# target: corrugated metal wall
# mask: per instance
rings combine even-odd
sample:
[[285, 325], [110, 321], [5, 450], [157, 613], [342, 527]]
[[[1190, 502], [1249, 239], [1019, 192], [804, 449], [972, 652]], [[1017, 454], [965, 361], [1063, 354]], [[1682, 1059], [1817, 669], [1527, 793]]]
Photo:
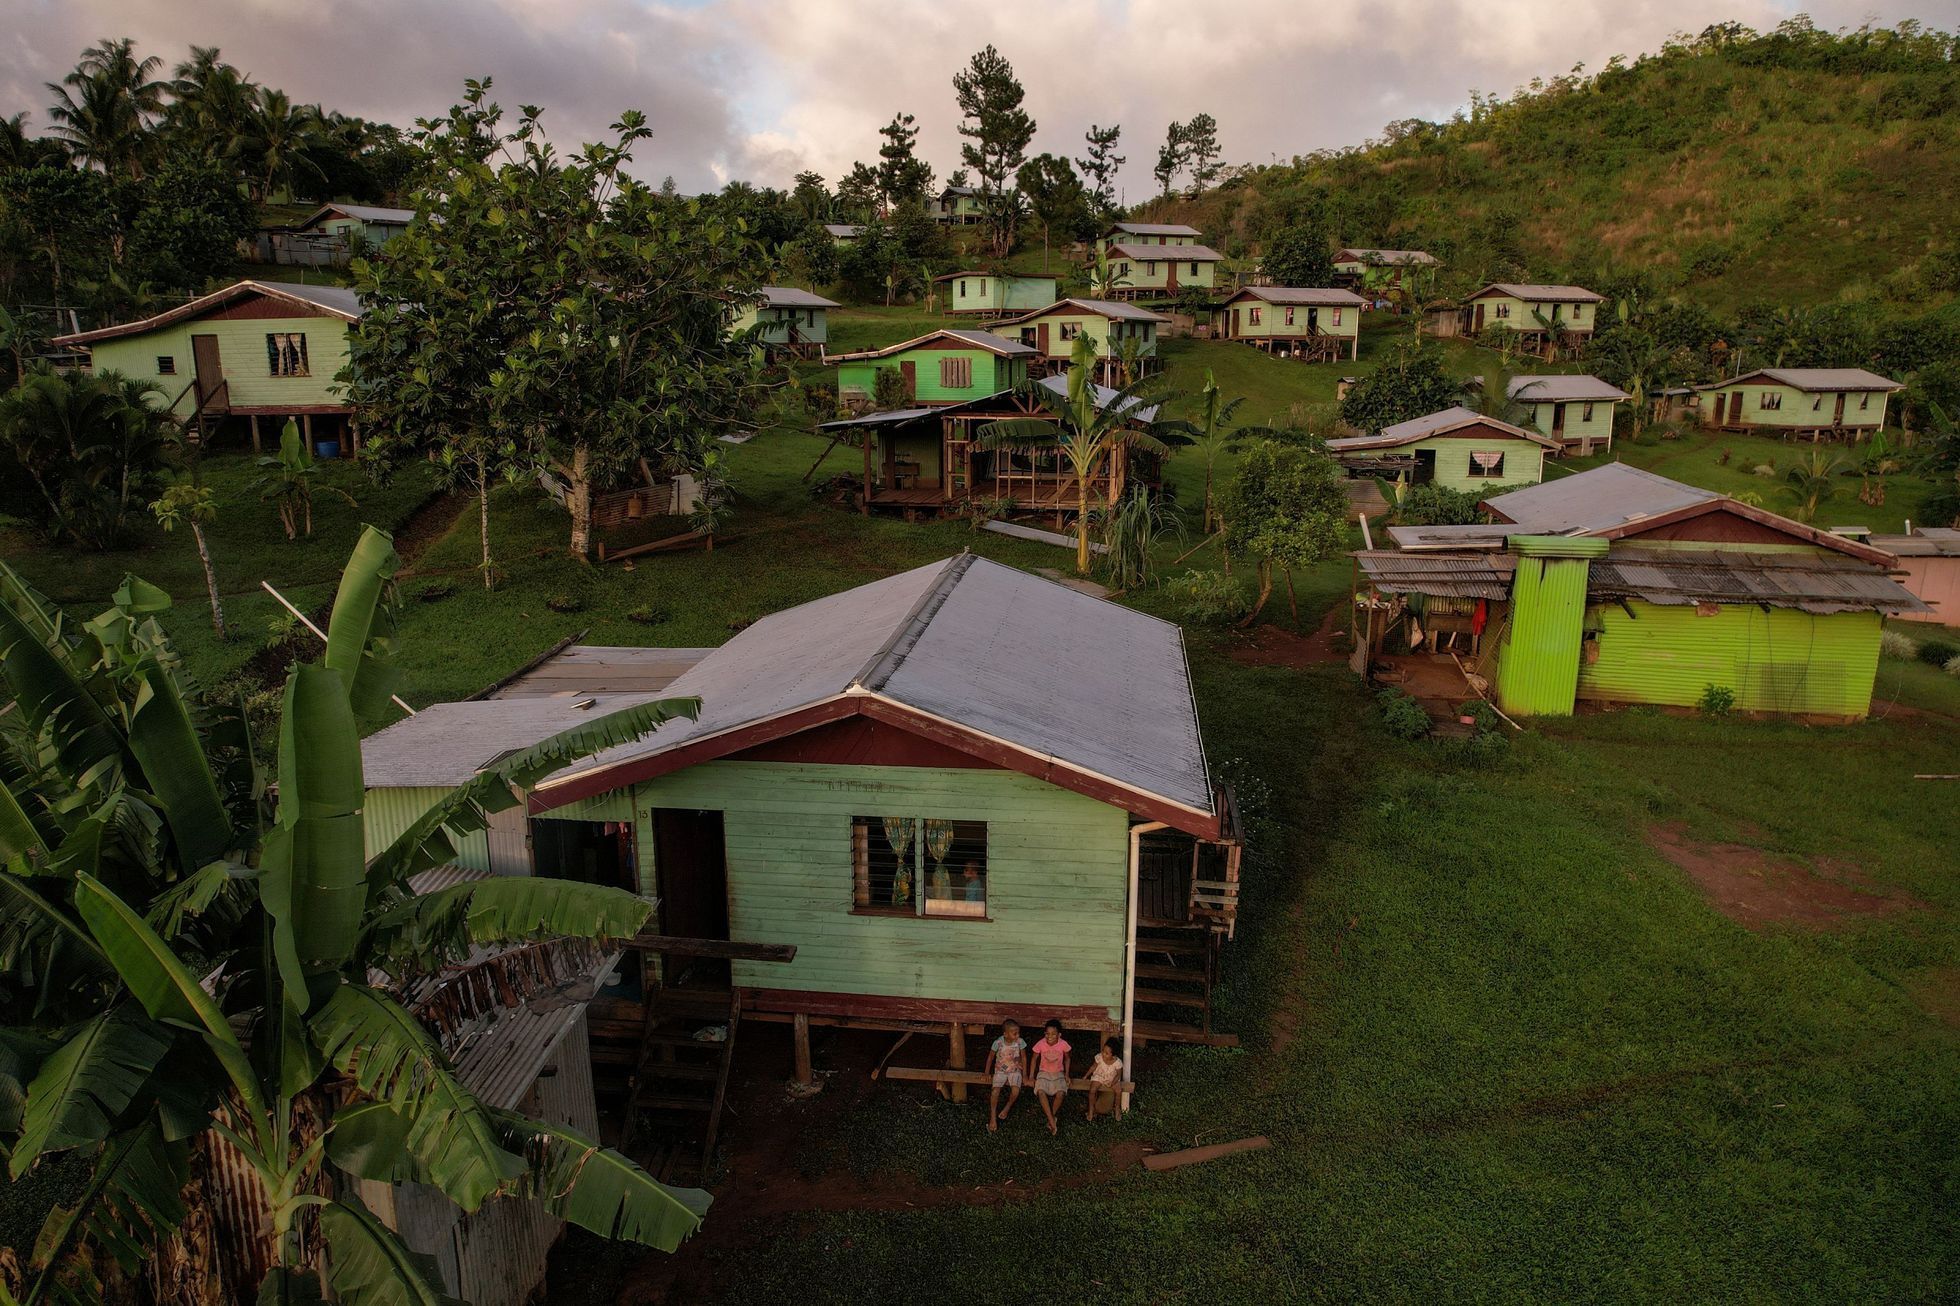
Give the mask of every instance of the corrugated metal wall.
[[1581, 667], [1578, 694], [1587, 699], [1693, 706], [1710, 684], [1734, 690], [1737, 709], [1862, 717], [1868, 713], [1877, 664], [1881, 620], [1875, 613], [1816, 614], [1743, 605], [1719, 605], [1711, 615], [1700, 615], [1695, 607], [1653, 605], [1634, 600], [1628, 606], [1602, 605], [1591, 616], [1590, 624], [1600, 630], [1598, 659]]
[[1589, 564], [1584, 558], [1520, 557], [1514, 579], [1508, 637], [1498, 662], [1496, 682], [1501, 706], [1511, 715], [1569, 715], [1573, 708], [1579, 667]]
[[[493, 814], [488, 830], [470, 836], [463, 841], [457, 861], [466, 866], [502, 875], [529, 875], [532, 871], [527, 811], [522, 804]], [[450, 791], [442, 788], [375, 788], [367, 790], [364, 814], [367, 852], [370, 857], [381, 851]]]

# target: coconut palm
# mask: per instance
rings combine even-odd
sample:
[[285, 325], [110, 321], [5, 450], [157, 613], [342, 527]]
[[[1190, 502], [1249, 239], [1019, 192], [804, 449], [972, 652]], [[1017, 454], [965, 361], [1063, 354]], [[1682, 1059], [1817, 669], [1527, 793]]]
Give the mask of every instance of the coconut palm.
[[408, 876], [452, 859], [459, 844], [543, 775], [697, 709], [691, 699], [647, 703], [594, 721], [488, 767], [370, 860], [364, 855], [358, 714], [385, 698], [390, 684], [383, 594], [398, 564], [389, 538], [370, 528], [358, 543], [338, 589], [322, 661], [293, 670], [280, 714], [276, 799], [257, 765], [241, 705], [190, 709], [191, 689], [157, 621], [169, 598], [132, 577], [103, 616], [77, 627], [0, 563], [0, 687], [12, 701], [0, 727], [39, 747], [0, 749], [0, 1005], [10, 1027], [0, 1033], [0, 1142], [16, 1177], [59, 1155], [86, 1173], [73, 1202], [49, 1213], [27, 1266], [22, 1303], [89, 1297], [88, 1255], [112, 1256], [132, 1271], [184, 1222], [189, 1138], [212, 1132], [258, 1178], [261, 1220], [279, 1249], [258, 1300], [319, 1301], [323, 1284], [343, 1303], [438, 1302], [433, 1270], [331, 1175], [426, 1183], [470, 1211], [496, 1195], [532, 1196], [564, 1220], [670, 1250], [699, 1224], [707, 1194], [665, 1189], [622, 1155], [562, 1127], [487, 1107], [462, 1085], [441, 1046], [398, 998], [409, 984], [465, 959], [472, 949], [561, 937], [629, 937], [649, 920], [653, 904], [624, 890], [530, 877], [493, 877], [416, 897]]
[[1098, 364], [1095, 342], [1087, 334], [1077, 336], [1072, 349], [1065, 395], [1058, 400], [1053, 390], [1036, 382], [1027, 383], [1022, 396], [1055, 412], [1056, 418], [1012, 418], [988, 423], [977, 431], [976, 447], [985, 450], [1059, 450], [1074, 474], [1076, 493], [1077, 572], [1082, 575], [1090, 574], [1091, 484], [1106, 471], [1115, 455], [1139, 452], [1163, 456], [1179, 436], [1154, 421], [1163, 397], [1151, 380], [1135, 382], [1116, 391], [1100, 387], [1092, 380]]
[[156, 55], [137, 60], [132, 39], [105, 40], [85, 50], [75, 68], [58, 83], [46, 84], [55, 101], [49, 112], [54, 125], [50, 134], [68, 143], [79, 158], [105, 171], [141, 178], [150, 123], [160, 114], [167, 85], [154, 77], [162, 62]]
[[202, 141], [216, 155], [230, 154], [241, 129], [256, 106], [258, 88], [236, 68], [222, 60], [220, 48], [191, 46], [190, 57], [173, 68], [172, 103], [166, 116], [172, 126]]
[[1800, 522], [1812, 522], [1820, 507], [1834, 496], [1838, 488], [1837, 479], [1843, 468], [1843, 458], [1812, 448], [1805, 457], [1785, 472], [1783, 491], [1790, 504], [1789, 516]]
[[149, 501], [173, 453], [174, 422], [151, 400], [161, 392], [154, 383], [126, 379], [116, 374], [60, 373], [39, 365], [0, 401], [0, 442], [31, 482], [42, 506], [45, 525], [53, 537], [96, 550], [113, 548], [125, 539], [134, 518]]
[[278, 191], [292, 192], [302, 178], [321, 179], [323, 174], [312, 156], [319, 146], [320, 116], [316, 106], [296, 106], [285, 92], [260, 86], [232, 144], [233, 153], [251, 169], [249, 186], [253, 200], [262, 204]]

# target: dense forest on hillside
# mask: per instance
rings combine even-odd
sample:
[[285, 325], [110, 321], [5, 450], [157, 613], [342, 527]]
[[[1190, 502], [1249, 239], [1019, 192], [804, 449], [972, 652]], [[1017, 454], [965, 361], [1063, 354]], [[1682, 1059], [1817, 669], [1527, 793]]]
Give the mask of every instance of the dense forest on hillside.
[[1461, 286], [1497, 279], [1575, 281], [1607, 292], [1637, 287], [1648, 295], [1683, 296], [1723, 313], [1762, 303], [1809, 305], [1867, 301], [1885, 311], [1915, 313], [1960, 291], [1960, 228], [1952, 218], [1960, 193], [1960, 76], [1955, 37], [1911, 24], [1839, 34], [1822, 32], [1801, 16], [1764, 35], [1727, 22], [1670, 42], [1659, 52], [1533, 83], [1507, 98], [1476, 94], [1468, 111], [1445, 123], [1399, 120], [1368, 145], [1301, 156], [1284, 165], [1242, 168], [1209, 194], [1147, 205], [1152, 216], [1192, 222], [1232, 253], [1249, 249], [1273, 230], [1307, 218], [1339, 243], [1424, 248], [1441, 256]]

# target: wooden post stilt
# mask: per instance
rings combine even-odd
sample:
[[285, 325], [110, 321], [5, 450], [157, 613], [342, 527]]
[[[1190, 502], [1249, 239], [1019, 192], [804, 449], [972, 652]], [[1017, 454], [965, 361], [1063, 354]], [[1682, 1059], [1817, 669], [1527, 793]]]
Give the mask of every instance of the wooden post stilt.
[[[966, 1066], [965, 1041], [965, 1030], [963, 1022], [955, 1021], [949, 1027], [949, 1068], [955, 1070], [964, 1070]], [[956, 1081], [951, 1086], [951, 1100], [957, 1103], [967, 1101], [967, 1086], [964, 1081]]]
[[873, 490], [872, 453], [873, 435], [869, 429], [861, 429], [860, 434], [863, 447], [863, 492], [861, 504], [861, 514], [869, 515]]
[[262, 453], [262, 447], [259, 420], [257, 414], [251, 414], [248, 419], [253, 450], [256, 455]]
[[793, 1020], [793, 1033], [795, 1068], [794, 1077], [796, 1084], [803, 1087], [813, 1086], [815, 1082], [810, 1049], [810, 1026], [808, 1013], [795, 1013]]
[[303, 441], [309, 452], [317, 456], [318, 448], [314, 441], [311, 414], [301, 414]]

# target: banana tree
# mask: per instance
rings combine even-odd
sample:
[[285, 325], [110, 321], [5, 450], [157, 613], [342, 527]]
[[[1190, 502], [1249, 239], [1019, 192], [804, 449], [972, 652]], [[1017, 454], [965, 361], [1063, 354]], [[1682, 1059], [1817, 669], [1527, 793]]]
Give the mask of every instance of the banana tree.
[[397, 996], [407, 984], [483, 948], [565, 937], [620, 939], [645, 925], [653, 904], [624, 890], [537, 878], [499, 877], [416, 896], [408, 877], [453, 859], [460, 843], [547, 773], [699, 709], [692, 699], [651, 702], [601, 718], [502, 760], [447, 797], [373, 858], [365, 856], [358, 715], [392, 688], [385, 592], [398, 564], [389, 537], [369, 528], [342, 576], [322, 661], [297, 667], [286, 684], [273, 788], [267, 787], [239, 706], [199, 707], [157, 620], [169, 599], [133, 577], [107, 612], [78, 628], [0, 563], [0, 680], [12, 708], [0, 720], [0, 1008], [0, 1143], [14, 1178], [62, 1156], [87, 1174], [73, 1201], [50, 1212], [28, 1263], [23, 1303], [98, 1296], [89, 1266], [103, 1256], [132, 1271], [184, 1222], [190, 1140], [213, 1133], [256, 1175], [278, 1254], [260, 1301], [319, 1301], [323, 1286], [348, 1304], [444, 1301], [434, 1269], [331, 1175], [428, 1183], [468, 1211], [497, 1195], [527, 1196], [581, 1227], [671, 1250], [700, 1224], [707, 1194], [662, 1187], [622, 1155], [568, 1129], [487, 1106], [460, 1081], [442, 1046]]
[[1023, 398], [1056, 413], [1055, 418], [1011, 418], [988, 423], [976, 433], [975, 447], [985, 450], [1018, 449], [1031, 452], [1058, 450], [1073, 472], [1076, 494], [1077, 571], [1081, 576], [1090, 574], [1091, 484], [1107, 470], [1114, 457], [1139, 452], [1162, 456], [1183, 436], [1154, 421], [1162, 396], [1151, 380], [1140, 381], [1111, 392], [1092, 381], [1098, 360], [1094, 340], [1080, 334], [1073, 344], [1065, 395], [1058, 401], [1054, 391], [1033, 381], [1023, 389]]
[[[278, 454], [259, 457], [257, 461], [266, 473], [254, 480], [253, 487], [260, 490], [262, 500], [276, 502], [281, 523], [289, 540], [297, 539], [302, 534], [311, 537], [314, 482], [318, 474], [317, 464], [295, 421], [288, 418], [282, 429]], [[325, 486], [327, 490], [351, 504], [355, 502], [351, 495], [335, 487]]]
[[1085, 269], [1088, 287], [1092, 298], [1107, 299], [1116, 290], [1127, 287], [1132, 283], [1130, 277], [1111, 260], [1107, 246], [1100, 243], [1096, 246], [1092, 260]]
[[1244, 395], [1226, 402], [1211, 370], [1207, 369], [1196, 408], [1190, 417], [1163, 423], [1163, 429], [1183, 436], [1200, 451], [1204, 465], [1202, 531], [1208, 536], [1214, 528], [1214, 474], [1217, 457], [1222, 450], [1239, 438], [1241, 431], [1233, 425], [1233, 417], [1244, 401]]

